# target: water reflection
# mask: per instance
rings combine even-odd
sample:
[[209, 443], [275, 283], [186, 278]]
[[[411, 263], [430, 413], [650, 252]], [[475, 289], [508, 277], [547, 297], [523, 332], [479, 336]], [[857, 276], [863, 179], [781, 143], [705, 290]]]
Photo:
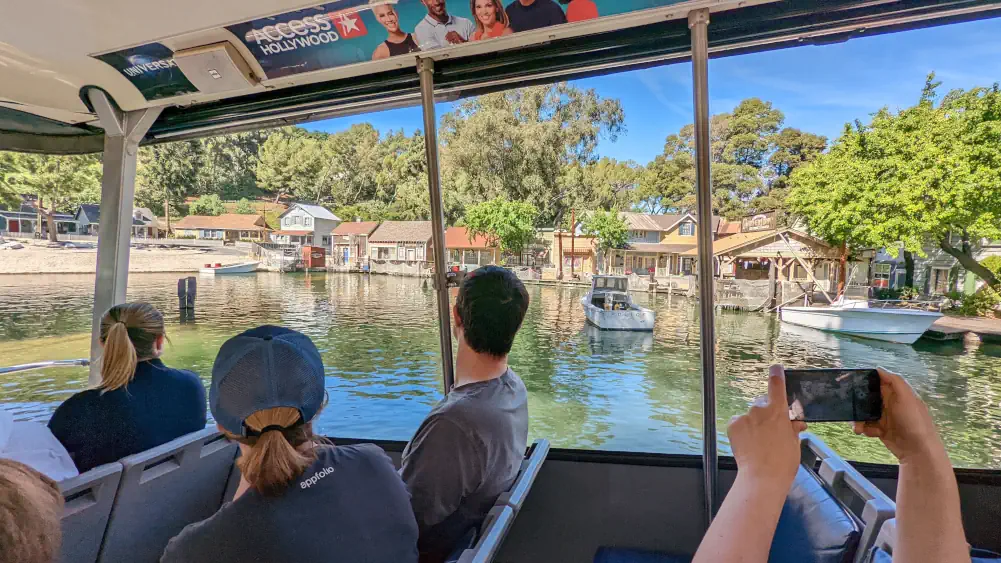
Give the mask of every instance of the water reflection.
[[[434, 294], [423, 280], [359, 275], [261, 275], [199, 279], [196, 323], [177, 324], [176, 275], [135, 275], [130, 278], [129, 299], [150, 301], [167, 313], [171, 343], [164, 360], [207, 376], [219, 345], [235, 332], [264, 323], [282, 324], [303, 331], [315, 340], [327, 365], [329, 404], [320, 417], [320, 430], [331, 435], [407, 440], [441, 392]], [[636, 301], [658, 312], [657, 330], [651, 333], [604, 333], [587, 325], [579, 302], [582, 290], [531, 286], [532, 305], [510, 360], [529, 388], [532, 437], [546, 436], [558, 447], [685, 453], [701, 452], [701, 388], [698, 307], [685, 300], [636, 294]], [[862, 367], [881, 365], [905, 374], [930, 405], [957, 466], [1001, 467], [1001, 346], [921, 343], [911, 347], [856, 340], [778, 323], [773, 315], [722, 313], [717, 315], [718, 407], [721, 449], [729, 448], [723, 430], [727, 421], [765, 391], [765, 367], [775, 361], [797, 367]], [[93, 276], [6, 276], [0, 278], [0, 366], [44, 359], [65, 359], [87, 355]], [[46, 419], [60, 401], [86, 384], [86, 372], [81, 368], [10, 376], [0, 384], [0, 399], [22, 419]], [[816, 425], [812, 429], [849, 458], [892, 463], [882, 446], [855, 437], [846, 425]]]

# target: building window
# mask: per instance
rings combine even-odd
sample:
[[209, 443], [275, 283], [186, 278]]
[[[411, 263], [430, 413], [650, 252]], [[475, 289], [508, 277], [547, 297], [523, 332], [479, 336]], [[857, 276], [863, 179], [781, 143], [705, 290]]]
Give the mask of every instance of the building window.
[[310, 217], [305, 217], [304, 220], [304, 226], [309, 227], [313, 226], [312, 225], [312, 218]]
[[680, 236], [695, 236], [695, 224], [692, 222], [685, 222], [680, 225], [679, 231]]
[[326, 236], [322, 237], [322, 245], [325, 247], [329, 245], [330, 243], [330, 238]]
[[686, 257], [682, 259], [682, 272], [685, 274], [691, 274], [693, 270], [693, 263], [694, 259], [692, 258]]
[[386, 260], [390, 259], [390, 248], [377, 248], [377, 258], [381, 260]]
[[420, 261], [424, 261], [425, 259], [425, 247], [421, 246], [420, 245], [417, 249], [417, 260]]

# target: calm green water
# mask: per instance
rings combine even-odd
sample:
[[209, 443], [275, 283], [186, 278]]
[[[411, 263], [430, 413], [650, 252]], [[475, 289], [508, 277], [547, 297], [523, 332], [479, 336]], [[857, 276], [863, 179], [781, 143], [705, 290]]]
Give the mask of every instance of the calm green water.
[[[151, 301], [168, 315], [171, 343], [163, 359], [171, 366], [192, 369], [207, 378], [218, 346], [229, 336], [262, 323], [283, 324], [313, 337], [325, 359], [330, 400], [318, 427], [329, 435], [406, 441], [441, 393], [435, 296], [422, 280], [342, 274], [284, 275], [263, 273], [258, 275], [199, 279], [197, 322], [185, 325], [177, 324], [176, 275], [138, 274], [130, 278], [129, 299]], [[698, 454], [701, 450], [701, 407], [698, 308], [691, 302], [637, 294], [635, 299], [659, 312], [655, 334], [603, 334], [586, 327], [579, 300], [582, 291], [549, 287], [529, 287], [533, 303], [510, 360], [530, 391], [531, 437], [549, 437], [557, 447]], [[919, 344], [915, 347], [873, 343], [782, 325], [772, 315], [721, 313], [717, 316], [718, 400], [721, 450], [728, 451], [724, 424], [765, 390], [766, 367], [776, 361], [791, 367], [882, 366], [904, 373], [933, 409], [955, 464], [968, 467], [1001, 468], [1001, 348]], [[0, 276], [0, 365], [87, 356], [93, 276]], [[60, 401], [86, 385], [85, 369], [63, 369], [8, 376], [0, 382], [0, 400], [21, 419], [45, 420]], [[893, 462], [880, 444], [855, 437], [846, 425], [816, 425], [811, 429], [844, 455], [856, 460]]]

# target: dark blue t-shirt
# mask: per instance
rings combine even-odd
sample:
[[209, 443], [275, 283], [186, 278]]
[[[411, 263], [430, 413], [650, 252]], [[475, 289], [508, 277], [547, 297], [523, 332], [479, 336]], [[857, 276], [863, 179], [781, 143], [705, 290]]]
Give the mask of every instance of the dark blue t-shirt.
[[209, 519], [188, 526], [167, 545], [160, 563], [418, 563], [418, 529], [411, 507], [409, 494], [388, 456], [377, 446], [365, 444], [354, 446], [322, 446], [317, 449], [317, 460], [279, 496], [267, 497], [252, 489], [234, 501], [225, 505]]
[[567, 19], [563, 9], [552, 0], [536, 0], [529, 6], [523, 6], [519, 0], [513, 0], [506, 9], [510, 22], [510, 27], [516, 32], [528, 31], [566, 23]]
[[103, 464], [156, 447], [206, 426], [206, 399], [204, 385], [194, 372], [168, 368], [159, 359], [138, 362], [134, 377], [126, 387], [102, 393], [100, 389], [91, 389], [75, 394], [58, 407], [49, 422], [49, 428], [66, 448], [81, 473]]

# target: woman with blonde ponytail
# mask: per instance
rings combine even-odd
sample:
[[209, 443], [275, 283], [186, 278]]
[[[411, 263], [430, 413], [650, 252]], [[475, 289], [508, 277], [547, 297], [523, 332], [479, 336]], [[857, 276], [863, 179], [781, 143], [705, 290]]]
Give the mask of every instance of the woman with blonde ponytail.
[[282, 327], [264, 326], [233, 337], [222, 346], [213, 366], [209, 403], [220, 430], [239, 443], [241, 454], [237, 462], [242, 480], [233, 500], [208, 519], [188, 526], [168, 544], [160, 563], [327, 562], [416, 563], [418, 530], [407, 489], [385, 452], [371, 444], [337, 447], [314, 434], [312, 424], [325, 402], [325, 372], [319, 352], [308, 336]]
[[101, 357], [101, 381], [96, 388], [77, 393], [60, 405], [49, 422], [49, 428], [69, 452], [80, 472], [153, 448], [189, 433], [203, 429], [206, 424], [206, 401], [204, 385], [194, 372], [167, 368], [160, 359], [166, 338], [163, 315], [148, 303], [129, 303], [112, 307], [102, 318], [100, 329]]

